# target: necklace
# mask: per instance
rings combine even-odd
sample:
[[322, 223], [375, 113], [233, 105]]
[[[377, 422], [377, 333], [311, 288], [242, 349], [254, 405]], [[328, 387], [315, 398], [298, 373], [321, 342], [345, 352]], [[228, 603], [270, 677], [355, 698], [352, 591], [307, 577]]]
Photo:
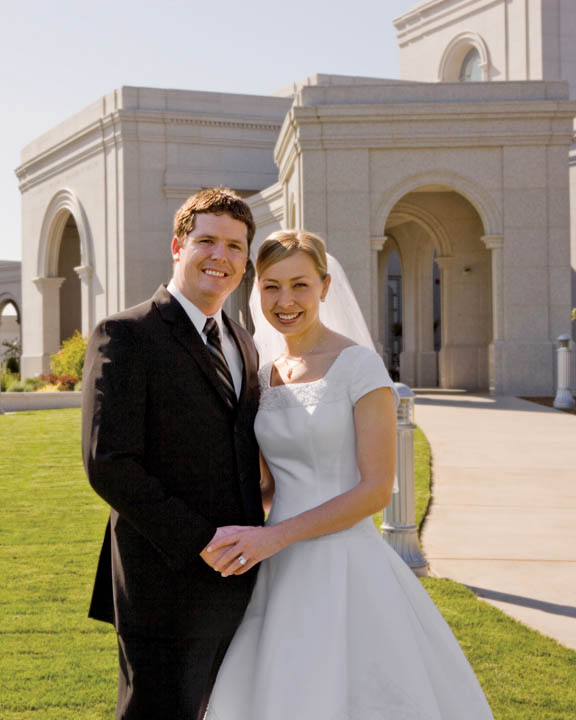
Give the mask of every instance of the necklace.
[[295, 357], [287, 354], [280, 358], [281, 362], [286, 368], [286, 377], [291, 381], [293, 373], [299, 366], [305, 366], [308, 358], [314, 355], [322, 354], [325, 350], [328, 339], [329, 337], [325, 336], [320, 338], [320, 339], [314, 347], [307, 352], [302, 353], [301, 357]]

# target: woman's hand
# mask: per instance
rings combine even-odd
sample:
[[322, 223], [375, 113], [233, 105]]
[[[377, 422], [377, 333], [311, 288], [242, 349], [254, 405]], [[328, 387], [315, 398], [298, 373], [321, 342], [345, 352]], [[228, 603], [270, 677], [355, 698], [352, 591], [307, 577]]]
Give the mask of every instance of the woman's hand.
[[[244, 527], [239, 531], [233, 531], [210, 543], [204, 552], [219, 555], [215, 563], [208, 563], [224, 577], [243, 574], [266, 558], [272, 556], [285, 546], [282, 540], [282, 532], [275, 526], [268, 527]], [[225, 548], [227, 548], [225, 552], [220, 552]]]

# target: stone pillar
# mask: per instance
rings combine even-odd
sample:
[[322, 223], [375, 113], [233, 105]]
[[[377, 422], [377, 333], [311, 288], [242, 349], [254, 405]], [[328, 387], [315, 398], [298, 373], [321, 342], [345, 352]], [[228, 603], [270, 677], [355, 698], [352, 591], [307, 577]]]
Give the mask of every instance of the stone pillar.
[[491, 261], [492, 313], [492, 340], [489, 346], [489, 383], [490, 393], [497, 394], [503, 392], [503, 355], [504, 333], [504, 255], [503, 250], [504, 240], [503, 236], [482, 236], [481, 239], [485, 246], [491, 253]]
[[371, 290], [372, 320], [370, 329], [376, 349], [380, 355], [383, 355], [384, 345], [380, 336], [380, 317], [382, 310], [379, 299], [379, 253], [383, 250], [388, 239], [387, 235], [370, 238], [371, 248]]
[[437, 369], [437, 355], [434, 349], [434, 315], [433, 256], [433, 252], [421, 247], [418, 258], [417, 293], [417, 330], [416, 381], [418, 387], [434, 387], [438, 384]]
[[37, 277], [33, 281], [40, 291], [42, 296], [42, 311], [39, 320], [41, 327], [40, 331], [42, 352], [42, 373], [48, 373], [50, 368], [50, 355], [56, 352], [60, 349], [60, 304], [59, 291], [61, 286], [65, 279], [60, 277]]
[[381, 527], [383, 537], [418, 576], [427, 576], [427, 563], [420, 550], [418, 538], [418, 530], [415, 520], [414, 441], [413, 437], [416, 427], [413, 421], [414, 407], [414, 394], [406, 384], [394, 383], [400, 399], [397, 411], [397, 469], [398, 491], [393, 494], [392, 500], [383, 512], [383, 523]]
[[81, 282], [81, 322], [82, 326], [81, 330], [83, 337], [89, 337], [94, 327], [93, 294], [92, 280], [93, 274], [93, 267], [86, 265], [82, 265], [74, 268]]
[[553, 404], [555, 408], [562, 409], [571, 409], [575, 407], [575, 403], [571, 388], [571, 340], [569, 334], [563, 334], [558, 337], [557, 342], [557, 391]]
[[451, 338], [451, 319], [449, 309], [450, 276], [451, 256], [438, 256], [436, 259], [440, 272], [441, 304], [441, 345], [439, 353], [439, 360], [438, 365], [439, 371], [438, 386], [444, 388], [451, 386], [450, 378], [449, 365], [447, 358], [449, 350], [449, 341]]

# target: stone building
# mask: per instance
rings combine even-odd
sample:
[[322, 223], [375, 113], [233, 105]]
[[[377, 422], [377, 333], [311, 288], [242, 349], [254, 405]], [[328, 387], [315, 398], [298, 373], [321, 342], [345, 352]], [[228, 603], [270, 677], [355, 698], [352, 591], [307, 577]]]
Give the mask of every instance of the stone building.
[[[76, 327], [87, 336], [98, 319], [147, 298], [170, 274], [170, 229], [174, 210], [196, 189], [217, 184], [231, 186], [249, 199], [257, 221], [256, 247], [271, 230], [299, 226], [321, 233], [347, 271], [376, 342], [398, 379], [412, 386], [436, 386], [527, 395], [552, 395], [555, 383], [555, 337], [569, 331], [576, 255], [576, 231], [573, 227], [571, 261], [569, 161], [575, 173], [574, 129], [576, 70], [576, 8], [570, 0], [430, 0], [395, 21], [400, 50], [401, 80], [315, 75], [272, 97], [124, 87], [107, 95], [26, 147], [18, 170], [23, 208], [22, 300], [24, 309], [23, 373], [30, 376], [46, 370], [49, 356]], [[246, 320], [247, 282], [230, 302], [229, 311]], [[572, 176], [572, 205], [576, 210], [576, 175]]]

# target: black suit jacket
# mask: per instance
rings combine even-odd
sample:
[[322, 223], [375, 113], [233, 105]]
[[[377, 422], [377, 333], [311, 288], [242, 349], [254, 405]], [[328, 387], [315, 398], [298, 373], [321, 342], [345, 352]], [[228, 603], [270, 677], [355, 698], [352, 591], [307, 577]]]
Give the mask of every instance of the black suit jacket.
[[248, 332], [225, 317], [226, 324], [237, 342], [244, 364], [243, 386], [236, 411], [228, 409], [207, 348], [178, 301], [162, 285], [151, 300], [100, 322], [88, 344], [83, 379], [83, 457], [90, 484], [112, 507], [97, 572], [89, 616], [113, 623], [120, 633], [170, 638], [225, 634], [234, 630], [241, 618], [253, 587], [255, 571], [224, 579], [198, 556], [220, 525], [264, 523], [259, 485], [258, 451], [253, 429], [258, 403], [257, 354]]

